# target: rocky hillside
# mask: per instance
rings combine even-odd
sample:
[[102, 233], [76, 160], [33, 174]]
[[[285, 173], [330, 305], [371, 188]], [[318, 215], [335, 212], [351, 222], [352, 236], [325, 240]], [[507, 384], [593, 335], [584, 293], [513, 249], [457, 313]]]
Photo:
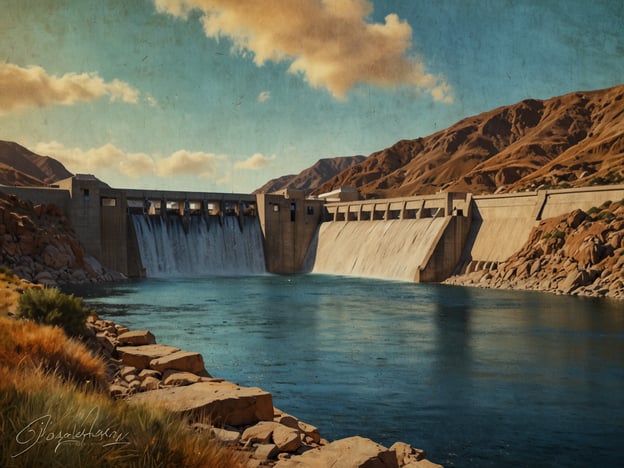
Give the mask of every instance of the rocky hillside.
[[540, 290], [554, 293], [617, 298], [624, 299], [624, 200], [612, 203], [608, 202], [585, 212], [577, 210], [569, 214], [544, 220], [533, 230], [528, 240], [521, 250], [499, 265], [496, 270], [476, 272], [451, 278], [445, 282], [450, 284], [509, 289]]
[[298, 174], [292, 175], [288, 175], [273, 179], [254, 192], [255, 193], [272, 193], [287, 188], [310, 191], [314, 190], [324, 183], [350, 167], [363, 161], [366, 157], [360, 156], [342, 157], [321, 159], [317, 163]]
[[617, 183], [624, 182], [624, 84], [613, 88], [588, 92], [577, 92], [545, 100], [527, 100], [464, 119], [452, 126], [427, 137], [400, 141], [390, 147], [372, 154], [363, 161], [342, 172], [316, 189], [315, 194], [327, 192], [342, 186], [357, 187], [365, 197], [387, 197], [434, 193], [440, 191], [469, 191], [476, 194]]
[[0, 194], [0, 265], [9, 268], [19, 277], [27, 280], [45, 284], [76, 283], [91, 281], [108, 281], [119, 278], [119, 274], [105, 270], [97, 260], [87, 255], [67, 219], [56, 205], [33, 205], [29, 202], [20, 200], [13, 196]]
[[50, 157], [38, 155], [18, 144], [13, 142], [5, 141], [0, 141], [0, 184], [14, 186], [46, 186], [67, 178], [73, 176], [60, 162]]

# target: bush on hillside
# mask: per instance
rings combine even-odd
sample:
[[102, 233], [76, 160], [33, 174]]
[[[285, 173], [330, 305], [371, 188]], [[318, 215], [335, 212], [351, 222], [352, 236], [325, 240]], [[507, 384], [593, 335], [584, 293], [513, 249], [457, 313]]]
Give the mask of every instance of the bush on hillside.
[[41, 289], [37, 288], [33, 288], [24, 291], [19, 300], [18, 309], [18, 317], [36, 321], [34, 322], [47, 325], [60, 326], [70, 336], [78, 336], [84, 333], [85, 329], [85, 323], [88, 316], [93, 312], [84, 306], [81, 298], [77, 298], [72, 295], [68, 295], [61, 293], [58, 289], [52, 288]]

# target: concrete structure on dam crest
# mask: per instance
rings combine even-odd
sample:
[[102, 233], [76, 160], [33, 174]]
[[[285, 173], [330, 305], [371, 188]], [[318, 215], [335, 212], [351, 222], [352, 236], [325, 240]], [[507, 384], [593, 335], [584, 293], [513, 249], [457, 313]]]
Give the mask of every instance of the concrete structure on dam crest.
[[455, 273], [494, 268], [522, 247], [534, 226], [542, 219], [567, 213], [577, 208], [585, 210], [605, 202], [624, 199], [624, 186], [601, 186], [571, 189], [475, 196], [471, 194], [446, 192], [432, 195], [379, 200], [353, 200], [353, 190], [342, 191], [350, 201], [335, 201], [336, 197], [305, 198], [303, 191], [287, 190], [278, 193], [253, 195], [248, 194], [120, 189], [111, 188], [91, 175], [77, 175], [51, 188], [0, 187], [0, 191], [36, 203], [54, 203], [64, 211], [88, 252], [108, 267], [131, 277], [141, 277], [144, 271], [131, 216], [136, 215], [178, 219], [186, 227], [191, 216], [222, 220], [226, 217], [236, 217], [241, 230], [250, 222], [259, 222], [262, 232], [266, 271], [273, 273], [311, 272], [375, 277], [420, 282], [439, 282]]

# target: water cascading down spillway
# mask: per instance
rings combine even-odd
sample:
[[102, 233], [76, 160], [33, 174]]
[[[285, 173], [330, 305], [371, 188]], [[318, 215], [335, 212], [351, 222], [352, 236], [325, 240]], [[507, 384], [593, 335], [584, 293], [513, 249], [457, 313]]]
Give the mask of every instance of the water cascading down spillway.
[[246, 275], [261, 274], [266, 271], [261, 228], [257, 217], [243, 217], [241, 222], [236, 216], [225, 216], [220, 219], [216, 216], [190, 216], [185, 219], [181, 216], [173, 215], [163, 217], [159, 215], [133, 214], [132, 219], [136, 234], [141, 260], [147, 277], [174, 277], [213, 275]]
[[323, 223], [318, 231], [314, 251], [309, 251], [306, 260], [306, 269], [314, 273], [378, 278], [405, 281], [413, 281], [418, 275], [418, 269], [424, 265], [427, 254], [435, 244], [446, 224], [445, 217], [401, 220], [351, 221], [336, 221]]

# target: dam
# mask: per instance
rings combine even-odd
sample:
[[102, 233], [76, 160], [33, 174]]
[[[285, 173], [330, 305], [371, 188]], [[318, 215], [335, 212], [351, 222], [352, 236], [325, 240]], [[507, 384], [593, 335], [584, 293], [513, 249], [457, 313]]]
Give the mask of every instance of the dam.
[[62, 209], [88, 252], [104, 265], [129, 277], [155, 277], [258, 274], [265, 273], [285, 274], [306, 272], [420, 282], [439, 282], [456, 273], [492, 269], [522, 247], [540, 220], [580, 209], [587, 210], [604, 202], [624, 199], [624, 185], [605, 186], [494, 195], [446, 192], [433, 195], [371, 200], [353, 199], [353, 192], [346, 198], [327, 196], [307, 199], [303, 191], [287, 189], [277, 193], [252, 195], [247, 194], [146, 190], [111, 188], [91, 175], [76, 175], [51, 188], [10, 187], [0, 186], [0, 191], [35, 203], [54, 203]]

